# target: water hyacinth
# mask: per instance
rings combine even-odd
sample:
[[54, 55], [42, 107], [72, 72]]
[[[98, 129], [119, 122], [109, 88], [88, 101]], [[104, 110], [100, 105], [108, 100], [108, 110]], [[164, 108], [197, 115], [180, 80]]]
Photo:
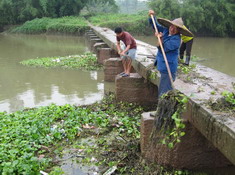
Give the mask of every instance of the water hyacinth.
[[[85, 131], [90, 131], [96, 129], [104, 130], [106, 132], [112, 130], [127, 135], [132, 138], [139, 137], [140, 134], [137, 128], [140, 126], [140, 115], [143, 110], [141, 107], [130, 104], [126, 104], [122, 103], [118, 104], [113, 103], [113, 96], [104, 99], [101, 103], [92, 104], [92, 106], [82, 107], [69, 105], [59, 106], [53, 104], [49, 106], [20, 111], [10, 114], [4, 112], [0, 113], [1, 120], [0, 125], [0, 174], [39, 174], [39, 170], [48, 172], [47, 168], [51, 166], [53, 154], [60, 154], [56, 146], [57, 145], [62, 143], [67, 144], [71, 144], [79, 138], [86, 136]], [[97, 161], [94, 157], [91, 161]], [[116, 117], [115, 121], [111, 120]], [[119, 123], [118, 127], [115, 125]]]
[[73, 55], [62, 57], [50, 57], [40, 58], [25, 60], [19, 63], [28, 66], [42, 67], [49, 68], [60, 67], [68, 69], [73, 69], [92, 70], [98, 70], [102, 69], [102, 65], [98, 64], [97, 59], [97, 58], [94, 54], [90, 53], [86, 53], [82, 55]]

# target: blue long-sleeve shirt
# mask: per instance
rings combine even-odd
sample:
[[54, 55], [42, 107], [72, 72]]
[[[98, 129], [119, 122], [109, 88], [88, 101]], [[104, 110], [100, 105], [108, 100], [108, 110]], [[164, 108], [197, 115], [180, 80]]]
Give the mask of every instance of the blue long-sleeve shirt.
[[[168, 62], [171, 72], [171, 73], [175, 73], [177, 71], [178, 63], [178, 57], [181, 40], [180, 35], [181, 34], [169, 35], [169, 29], [160, 25], [156, 20], [155, 18], [154, 18], [156, 26], [158, 30], [158, 32], [162, 32], [163, 34], [163, 46]], [[160, 72], [164, 73], [168, 73], [167, 70], [163, 55], [161, 49], [159, 49], [156, 57], [157, 63], [157, 68]], [[152, 19], [150, 18], [149, 17], [149, 22], [152, 26], [154, 28]]]

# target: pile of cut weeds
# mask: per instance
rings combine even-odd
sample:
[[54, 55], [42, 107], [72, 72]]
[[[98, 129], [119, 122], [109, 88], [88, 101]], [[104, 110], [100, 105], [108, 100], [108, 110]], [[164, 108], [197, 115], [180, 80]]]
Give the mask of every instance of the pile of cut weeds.
[[234, 84], [232, 81], [233, 91], [225, 91], [221, 93], [222, 97], [216, 100], [210, 99], [209, 100], [209, 105], [213, 110], [217, 111], [228, 112], [234, 114], [235, 112], [235, 82]]
[[217, 111], [226, 112], [233, 113], [234, 115], [235, 111], [235, 104], [233, 104], [227, 101], [225, 97], [222, 97], [214, 101], [211, 99], [209, 100], [209, 104], [212, 109], [212, 110]]

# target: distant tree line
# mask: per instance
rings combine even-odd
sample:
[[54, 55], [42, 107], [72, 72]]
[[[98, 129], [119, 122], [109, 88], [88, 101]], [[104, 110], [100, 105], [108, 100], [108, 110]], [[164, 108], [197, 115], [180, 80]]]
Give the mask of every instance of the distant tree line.
[[131, 0], [116, 0], [116, 2], [119, 7], [119, 11], [120, 13], [129, 14], [135, 14], [139, 12], [145, 10], [146, 12], [148, 8], [147, 3], [147, 1]]
[[107, 4], [108, 5], [113, 7], [114, 6], [118, 9], [115, 3], [115, 0], [0, 0], [0, 25], [13, 24], [19, 24], [24, 22], [30, 20], [37, 18], [48, 17], [56, 18], [66, 16], [74, 16], [79, 15], [81, 10], [85, 7], [88, 7], [99, 3], [99, 7], [105, 4], [107, 8]]
[[182, 17], [186, 26], [190, 28], [190, 30], [194, 32], [198, 35], [225, 36], [235, 36], [235, 0], [150, 0], [149, 5], [151, 9], [155, 10], [157, 16], [166, 18], [173, 19], [178, 17]]
[[[157, 16], [172, 19], [179, 17], [182, 17], [186, 26], [198, 36], [235, 36], [235, 0], [150, 0], [146, 1], [130, 0], [0, 0], [0, 29], [1, 31], [1, 26], [11, 24], [21, 24], [32, 19], [45, 17], [58, 18], [65, 16], [77, 16], [82, 14], [84, 16], [92, 16], [105, 13], [117, 13], [119, 12], [134, 13], [136, 8], [136, 12], [140, 10], [146, 10], [142, 14], [147, 15], [146, 3], [148, 2], [149, 8], [154, 10]], [[140, 3], [143, 7], [139, 7]]]

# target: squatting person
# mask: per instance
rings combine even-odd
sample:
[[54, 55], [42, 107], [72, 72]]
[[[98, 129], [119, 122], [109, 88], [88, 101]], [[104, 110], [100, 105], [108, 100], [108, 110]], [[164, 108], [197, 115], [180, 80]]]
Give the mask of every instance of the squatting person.
[[[118, 53], [121, 57], [124, 70], [125, 71], [120, 74], [122, 77], [126, 77], [130, 76], [130, 73], [132, 64], [132, 60], [135, 59], [137, 46], [136, 47], [136, 42], [133, 36], [127, 32], [123, 31], [124, 30], [120, 27], [118, 27], [114, 30], [116, 34], [117, 46]], [[120, 41], [121, 41], [125, 44], [125, 48], [123, 50], [121, 47]]]

